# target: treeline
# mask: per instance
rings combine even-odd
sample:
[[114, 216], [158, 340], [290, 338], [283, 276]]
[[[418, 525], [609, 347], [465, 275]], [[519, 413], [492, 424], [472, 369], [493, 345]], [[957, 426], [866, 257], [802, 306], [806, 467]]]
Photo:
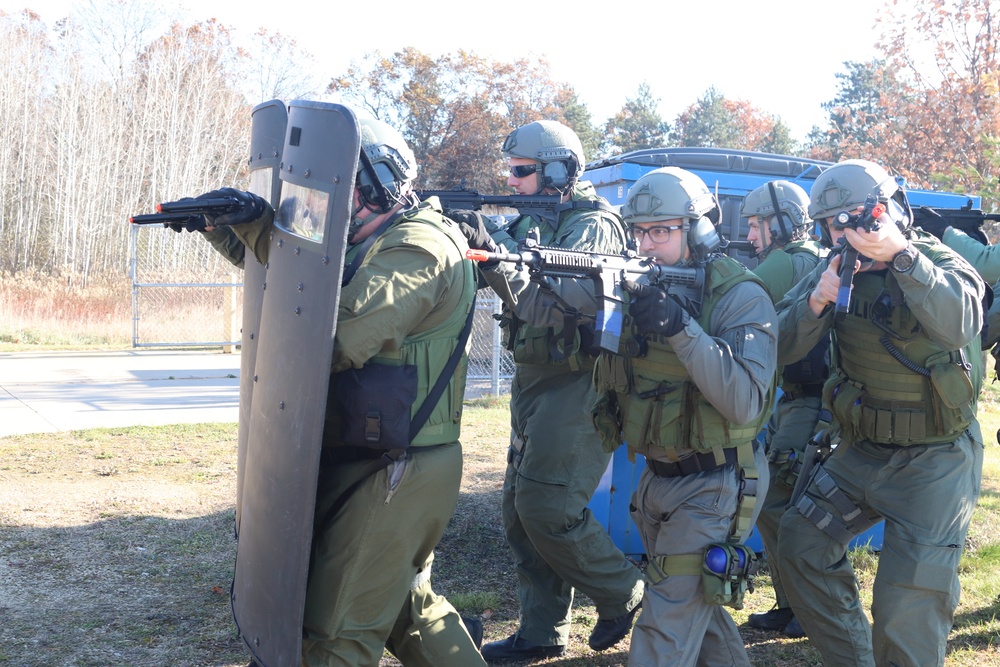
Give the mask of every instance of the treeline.
[[[656, 93], [644, 83], [609, 120], [595, 120], [569, 84], [553, 80], [543, 58], [498, 62], [464, 51], [435, 58], [408, 47], [387, 56], [373, 52], [322, 82], [310, 56], [285, 36], [258, 31], [253, 49], [239, 48], [232, 30], [214, 21], [189, 24], [173, 19], [160, 5], [139, 0], [90, 0], [57, 26], [47, 26], [30, 10], [0, 17], [0, 272], [35, 270], [85, 282], [90, 275], [126, 271], [130, 255], [129, 214], [152, 211], [154, 204], [221, 186], [244, 184], [251, 108], [262, 100], [304, 97], [343, 102], [401, 128], [421, 163], [420, 187], [452, 187], [461, 181], [490, 193], [504, 190], [503, 163], [497, 147], [510, 129], [537, 118], [558, 118], [580, 133], [589, 159], [658, 146], [715, 146], [801, 155], [831, 160], [863, 156], [886, 164], [915, 185], [981, 194], [988, 211], [998, 202], [1000, 122], [998, 47], [1000, 25], [991, 0], [887, 0], [880, 58], [869, 63], [847, 63], [829, 104], [829, 125], [814, 130], [805, 145], [795, 144], [781, 118], [742, 101], [728, 99], [713, 86], [673, 120], [660, 117]], [[208, 247], [163, 230], [139, 235], [139, 263], [166, 271], [181, 265], [217, 266], [220, 260]]]

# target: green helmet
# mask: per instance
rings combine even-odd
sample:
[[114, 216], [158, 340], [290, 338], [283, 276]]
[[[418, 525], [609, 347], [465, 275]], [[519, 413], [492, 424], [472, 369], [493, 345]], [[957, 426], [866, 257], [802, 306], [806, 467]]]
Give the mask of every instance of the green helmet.
[[556, 121], [548, 120], [540, 120], [524, 125], [508, 134], [502, 145], [502, 155], [507, 158], [517, 157], [535, 160], [540, 165], [539, 191], [550, 187], [562, 192], [574, 186], [583, 170], [585, 160], [582, 144], [576, 133], [570, 128]]
[[417, 173], [417, 163], [414, 155], [400, 132], [382, 121], [368, 118], [358, 119], [361, 136], [361, 153], [355, 182], [361, 193], [362, 206], [367, 205], [381, 214], [390, 210], [406, 196]]
[[782, 246], [794, 240], [802, 239], [807, 235], [811, 220], [808, 214], [809, 197], [803, 188], [796, 184], [786, 180], [774, 180], [758, 187], [746, 195], [741, 205], [740, 216], [748, 218], [754, 216], [769, 221], [768, 226], [771, 241], [771, 245]]
[[715, 197], [701, 179], [693, 173], [673, 166], [653, 170], [640, 177], [629, 189], [622, 213], [623, 221], [629, 226], [639, 223], [655, 222], [679, 218], [683, 219], [682, 234], [695, 259], [703, 259], [721, 247], [721, 239], [716, 228], [721, 216], [721, 211]]
[[901, 230], [905, 230], [911, 222], [910, 210], [905, 193], [900, 185], [884, 168], [873, 162], [859, 159], [851, 159], [832, 165], [820, 174], [811, 189], [808, 213], [813, 219], [820, 221], [825, 242], [828, 235], [826, 219], [846, 210], [853, 210], [865, 204], [868, 195], [873, 194], [885, 205], [889, 214]]

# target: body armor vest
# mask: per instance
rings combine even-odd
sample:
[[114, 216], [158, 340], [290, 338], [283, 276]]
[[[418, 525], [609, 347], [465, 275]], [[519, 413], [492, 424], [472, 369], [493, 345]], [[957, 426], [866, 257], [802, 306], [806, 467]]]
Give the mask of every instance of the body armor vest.
[[[617, 447], [622, 438], [631, 450], [652, 458], [677, 459], [677, 450], [691, 449], [699, 453], [716, 452], [718, 458], [719, 450], [751, 442], [769, 418], [774, 396], [774, 385], [772, 381], [767, 402], [760, 415], [749, 423], [740, 425], [730, 423], [709, 402], [690, 378], [685, 367], [669, 344], [653, 339], [647, 340], [648, 352], [644, 357], [630, 357], [623, 354], [626, 341], [623, 336], [621, 352], [615, 355], [602, 352], [594, 372], [595, 385], [600, 397], [594, 418], [607, 449]], [[707, 332], [715, 306], [723, 295], [736, 284], [750, 279], [761, 285], [761, 280], [735, 260], [724, 256], [715, 256], [707, 263], [705, 296], [701, 313], [697, 320]], [[610, 417], [616, 424], [600, 423]]]
[[[445, 321], [424, 331], [414, 332], [407, 336], [398, 350], [378, 354], [368, 362], [391, 365], [411, 365], [417, 368], [417, 394], [411, 408], [411, 416], [420, 408], [457, 345], [459, 335], [473, 306], [476, 289], [476, 275], [471, 262], [463, 259], [459, 270], [463, 271], [462, 294], [459, 304]], [[390, 235], [393, 246], [401, 243], [421, 247], [439, 257], [454, 254], [463, 258], [466, 241], [454, 224], [450, 224], [425, 203], [418, 208], [407, 212], [374, 243], [369, 252], [377, 253]], [[460, 418], [464, 397], [468, 361], [463, 355], [447, 388], [430, 414], [426, 422], [413, 440], [410, 446], [421, 446], [441, 444], [458, 440], [460, 433]], [[349, 250], [346, 258], [349, 263], [353, 256]]]
[[[834, 371], [824, 387], [823, 398], [847, 441], [866, 439], [880, 444], [905, 445], [951, 442], [974, 420], [983, 374], [982, 356], [978, 335], [962, 350], [945, 350], [924, 334], [916, 318], [904, 302], [894, 274], [887, 271], [858, 273], [855, 277], [849, 312], [834, 325]], [[935, 260], [933, 246], [914, 242], [922, 253]]]

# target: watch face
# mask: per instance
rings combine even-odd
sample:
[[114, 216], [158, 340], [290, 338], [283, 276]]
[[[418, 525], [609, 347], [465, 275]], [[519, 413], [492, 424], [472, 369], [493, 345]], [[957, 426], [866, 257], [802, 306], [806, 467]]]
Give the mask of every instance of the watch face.
[[895, 270], [902, 272], [909, 270], [912, 266], [914, 262], [914, 257], [908, 250], [904, 250], [895, 256], [892, 263]]

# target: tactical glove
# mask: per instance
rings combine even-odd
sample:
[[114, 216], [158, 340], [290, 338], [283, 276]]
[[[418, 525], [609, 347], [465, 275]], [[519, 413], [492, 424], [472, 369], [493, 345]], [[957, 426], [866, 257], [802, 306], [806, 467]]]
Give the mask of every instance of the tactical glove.
[[677, 334], [685, 325], [687, 318], [683, 307], [663, 290], [655, 286], [640, 284], [627, 280], [623, 284], [624, 289], [632, 295], [630, 300], [629, 313], [637, 330], [641, 333], [648, 334], [659, 334], [670, 336]]
[[167, 223], [164, 224], [175, 232], [186, 231], [204, 231], [206, 227], [213, 227], [242, 224], [256, 220], [263, 216], [269, 205], [264, 199], [252, 193], [231, 188], [223, 188], [205, 193], [193, 199], [187, 198], [178, 201], [186, 202], [190, 201], [196, 203], [200, 200], [227, 198], [233, 200], [233, 204], [227, 211], [217, 213], [209, 211], [194, 213], [185, 222]]
[[491, 251], [495, 250], [496, 246], [487, 229], [484, 217], [479, 212], [470, 210], [453, 210], [445, 213], [447, 217], [458, 223], [460, 230], [467, 240], [470, 248]]
[[[461, 232], [466, 238], [470, 248], [492, 252], [497, 252], [497, 246], [487, 229], [485, 217], [477, 211], [467, 210], [452, 210], [444, 214], [457, 223]], [[499, 263], [496, 259], [479, 263], [481, 268], [491, 268]]]

